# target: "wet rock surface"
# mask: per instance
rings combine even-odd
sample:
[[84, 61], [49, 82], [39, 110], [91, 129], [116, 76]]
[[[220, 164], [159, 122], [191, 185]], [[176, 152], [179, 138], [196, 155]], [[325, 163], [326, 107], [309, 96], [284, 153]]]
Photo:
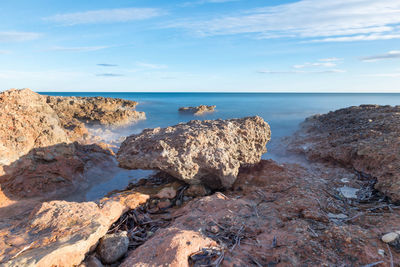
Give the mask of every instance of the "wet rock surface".
[[214, 112], [216, 107], [215, 105], [208, 105], [210, 106], [204, 105], [199, 105], [201, 106], [193, 107], [180, 107], [178, 111], [182, 113], [186, 113], [196, 115], [202, 115], [205, 113]]
[[256, 116], [239, 119], [221, 120], [191, 121], [185, 124], [180, 124], [165, 128], [146, 129], [140, 134], [130, 136], [123, 142], [117, 155], [121, 167], [135, 169], [155, 169], [163, 171], [190, 184], [198, 184], [203, 183], [212, 188], [229, 188], [235, 181], [241, 166], [251, 165], [259, 162], [262, 154], [266, 152], [266, 145], [270, 138], [270, 127], [262, 118]]
[[400, 201], [400, 106], [393, 107], [389, 106], [367, 105], [356, 107], [352, 107], [339, 110], [323, 115], [319, 115], [308, 118], [302, 125], [301, 130], [291, 138], [290, 150], [303, 153], [307, 156], [309, 160], [325, 161], [345, 166], [357, 170], [364, 179], [376, 179], [377, 181], [375, 188], [396, 202]]

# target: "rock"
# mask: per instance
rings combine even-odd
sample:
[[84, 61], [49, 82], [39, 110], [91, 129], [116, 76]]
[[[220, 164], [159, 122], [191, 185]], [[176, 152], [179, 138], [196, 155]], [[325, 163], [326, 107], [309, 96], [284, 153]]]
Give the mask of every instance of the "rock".
[[73, 126], [77, 121], [91, 124], [112, 125], [120, 125], [132, 122], [138, 120], [145, 119], [145, 115], [144, 112], [139, 112], [134, 109], [138, 103], [133, 101], [115, 98], [95, 97], [71, 97], [49, 96], [45, 96], [47, 102], [55, 111], [65, 124], [65, 122], [74, 122]]
[[98, 258], [94, 256], [89, 256], [85, 261], [85, 262], [78, 266], [81, 267], [104, 267], [104, 266]]
[[211, 192], [210, 190], [203, 185], [190, 185], [188, 189], [186, 190], [185, 191], [185, 196], [194, 197], [205, 196], [210, 194]]
[[[104, 237], [112, 224], [119, 219], [121, 215], [133, 206], [128, 207], [123, 204], [129, 197], [125, 194], [108, 199], [101, 200], [99, 205], [93, 202], [81, 202], [81, 203], [62, 201], [54, 201], [41, 203], [27, 216], [20, 222], [14, 225], [4, 234], [0, 234], [0, 265], [5, 267], [30, 266], [59, 266], [70, 267], [79, 265], [84, 259], [86, 253], [94, 249], [100, 238]], [[9, 244], [9, 240], [16, 240], [16, 237], [22, 238], [22, 241], [18, 241], [18, 246], [1, 245], [4, 244]], [[139, 193], [132, 193], [139, 199], [147, 201], [149, 196], [141, 197]], [[24, 247], [30, 247], [25, 252], [18, 254]], [[137, 201], [138, 205], [145, 203]], [[0, 233], [4, 233], [2, 228]]]
[[43, 197], [47, 199], [65, 194], [70, 194], [82, 186], [86, 182], [84, 173], [88, 166], [102, 166], [113, 163], [113, 152], [104, 145], [100, 144], [86, 145], [81, 145], [77, 143], [63, 143], [55, 145], [41, 148], [32, 149], [29, 153], [10, 165], [4, 167], [4, 175], [0, 178], [0, 182], [3, 192], [19, 198], [36, 197]]
[[172, 199], [176, 197], [176, 190], [172, 187], [166, 187], [162, 189], [154, 196], [161, 199], [167, 198], [165, 199]]
[[7, 91], [0, 93], [0, 160], [0, 165], [8, 165], [22, 156], [27, 154], [32, 148], [45, 147], [64, 142], [68, 143], [69, 139], [62, 126], [56, 113], [46, 102], [40, 95], [28, 89], [19, 90], [12, 89]]
[[97, 249], [97, 252], [100, 257], [101, 261], [107, 264], [111, 264], [115, 262], [125, 255], [128, 250], [129, 243], [129, 239], [126, 231], [117, 233], [105, 235], [100, 241], [99, 245]]
[[390, 232], [392, 233], [388, 233], [382, 236], [382, 241], [386, 243], [391, 243], [395, 241], [399, 238], [399, 234], [395, 232]]
[[161, 209], [165, 209], [171, 206], [171, 201], [167, 199], [166, 200], [160, 201], [157, 205], [158, 208]]
[[196, 252], [201, 248], [216, 246], [216, 242], [206, 237], [195, 231], [183, 230], [176, 228], [170, 228], [168, 229], [164, 229], [157, 231], [153, 237], [140, 247], [130, 253], [120, 266], [123, 267], [139, 266], [143, 267], [158, 266], [165, 266], [188, 267], [188, 258], [192, 253]]
[[323, 115], [319, 115], [308, 118], [302, 125], [301, 129], [290, 139], [289, 149], [293, 151], [303, 153], [311, 160], [316, 160], [329, 162], [357, 170], [361, 175], [372, 180], [376, 178], [375, 188], [390, 198], [395, 202], [400, 201], [400, 106], [395, 106], [361, 105], [363, 106], [353, 107], [342, 109]]
[[129, 136], [122, 144], [117, 154], [117, 158], [121, 167], [132, 169], [156, 169], [164, 171], [172, 176], [190, 184], [198, 184], [203, 183], [211, 188], [230, 188], [235, 181], [240, 167], [259, 163], [262, 154], [266, 152], [266, 145], [270, 138], [270, 126], [261, 118], [256, 116], [239, 119], [221, 120], [191, 121], [187, 123], [164, 128], [146, 129], [140, 134]]
[[211, 112], [215, 112], [214, 111], [216, 107], [215, 105], [209, 106], [203, 105], [199, 105], [201, 106], [193, 107], [182, 107], [177, 111], [184, 113], [188, 113], [196, 115], [201, 115], [205, 113]]

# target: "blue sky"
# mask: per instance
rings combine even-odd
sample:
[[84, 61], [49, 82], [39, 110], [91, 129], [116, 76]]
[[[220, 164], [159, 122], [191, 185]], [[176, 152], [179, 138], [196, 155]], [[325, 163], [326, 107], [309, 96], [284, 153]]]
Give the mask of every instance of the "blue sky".
[[161, 0], [73, 0], [67, 1], [45, 0], [3, 0], [0, 6], [0, 90], [29, 87], [37, 91], [157, 91], [161, 92], [178, 91], [192, 92], [219, 91], [244, 92], [400, 92], [400, 0], [307, 0], [296, 1], [254, 0], [189, 0], [185, 1]]

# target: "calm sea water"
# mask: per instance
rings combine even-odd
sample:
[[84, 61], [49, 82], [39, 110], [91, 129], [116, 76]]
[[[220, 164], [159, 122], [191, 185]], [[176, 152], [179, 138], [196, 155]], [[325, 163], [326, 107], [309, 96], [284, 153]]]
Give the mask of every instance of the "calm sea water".
[[[291, 135], [305, 118], [312, 115], [324, 113], [346, 107], [363, 104], [400, 105], [400, 94], [325, 94], [303, 93], [89, 93], [83, 92], [75, 93], [65, 93], [61, 92], [53, 93], [46, 92], [41, 94], [64, 96], [99, 96], [120, 98], [138, 101], [137, 111], [145, 111], [147, 119], [126, 127], [113, 131], [110, 135], [112, 139], [140, 132], [145, 128], [164, 127], [195, 119], [224, 119], [258, 115], [264, 118], [271, 126], [272, 136], [271, 142], [267, 145], [271, 150], [263, 158], [274, 158], [274, 152], [275, 146], [281, 137]], [[196, 106], [201, 104], [217, 106], [216, 112], [200, 116], [196, 116], [179, 114], [178, 108], [184, 106]], [[105, 189], [118, 187], [126, 183], [126, 175], [119, 174], [119, 178], [109, 182]], [[87, 198], [93, 198], [100, 195], [99, 187], [94, 189], [93, 195]]]

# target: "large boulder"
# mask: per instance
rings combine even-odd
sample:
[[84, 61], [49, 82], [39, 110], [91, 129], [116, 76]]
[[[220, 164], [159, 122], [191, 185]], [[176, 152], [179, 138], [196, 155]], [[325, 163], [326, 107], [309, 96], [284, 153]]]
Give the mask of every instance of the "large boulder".
[[138, 120], [145, 119], [145, 113], [136, 111], [135, 108], [138, 103], [134, 101], [127, 100], [116, 98], [94, 97], [72, 97], [50, 96], [45, 96], [47, 102], [55, 111], [67, 127], [72, 122], [78, 121], [91, 124], [112, 125], [121, 125]]
[[202, 115], [205, 113], [214, 112], [214, 111], [216, 107], [215, 105], [205, 106], [207, 105], [199, 105], [201, 106], [193, 107], [180, 107], [178, 111], [182, 113], [187, 113], [197, 115]]
[[[23, 155], [27, 154], [32, 148], [50, 146], [58, 143], [69, 142], [69, 138], [62, 127], [59, 119], [55, 111], [48, 105], [43, 97], [36, 93], [28, 89], [19, 90], [12, 89], [1, 93], [0, 94], [0, 165], [7, 165], [14, 161]], [[0, 176], [2, 174], [0, 169]]]
[[289, 146], [290, 150], [303, 153], [311, 160], [320, 160], [343, 165], [359, 172], [366, 178], [378, 180], [374, 187], [389, 197], [394, 201], [400, 201], [400, 106], [392, 107], [393, 106], [361, 105], [363, 106], [353, 107], [342, 109], [323, 115], [319, 115], [308, 118], [302, 125], [301, 129], [293, 137]]
[[62, 266], [67, 267], [78, 266], [84, 259], [86, 254], [95, 249], [99, 240], [106, 234], [113, 223], [130, 208], [136, 208], [147, 201], [150, 196], [134, 192], [126, 192], [125, 194], [117, 195], [109, 199], [105, 198], [98, 203], [92, 202], [80, 202], [54, 201], [42, 203], [35, 207], [29, 215], [24, 217], [21, 222], [15, 224], [11, 227], [0, 229], [0, 266], [12, 267], [27, 266], [43, 267], [52, 266]]
[[266, 145], [270, 138], [270, 127], [260, 116], [226, 120], [210, 120], [202, 121], [196, 120], [165, 128], [146, 129], [141, 134], [131, 135], [123, 142], [117, 155], [121, 167], [132, 169], [158, 169], [186, 182], [192, 184], [198, 184], [203, 183], [212, 188], [229, 188], [235, 181], [241, 166], [251, 165], [259, 162], [262, 154], [266, 152]]

